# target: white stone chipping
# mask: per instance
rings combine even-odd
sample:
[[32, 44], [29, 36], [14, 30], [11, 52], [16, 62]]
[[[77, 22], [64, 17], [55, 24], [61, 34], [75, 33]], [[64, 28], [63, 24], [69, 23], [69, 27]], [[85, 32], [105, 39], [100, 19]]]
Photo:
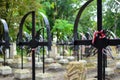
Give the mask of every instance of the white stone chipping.
[[0, 74], [3, 75], [7, 75], [12, 74], [12, 68], [11, 68], [8, 66], [0, 66]]
[[1, 63], [5, 60], [3, 58], [0, 58], [0, 63]]
[[36, 75], [36, 80], [54, 80], [53, 75], [52, 75], [49, 73], [39, 73], [37, 74]]
[[[10, 66], [14, 68], [21, 68], [21, 63], [11, 63]], [[23, 67], [27, 67], [29, 65], [27, 63], [23, 63]]]
[[86, 60], [85, 60], [79, 60], [79, 62], [84, 63], [86, 66], [87, 62]]
[[[27, 61], [30, 62], [32, 62], [32, 57], [27, 57]], [[38, 62], [38, 57], [35, 57], [35, 61]], [[41, 61], [40, 57], [39, 60], [40, 61]]]
[[35, 67], [38, 68], [42, 68], [43, 66], [43, 62], [35, 62]]
[[74, 61], [75, 59], [76, 58], [72, 56], [68, 56], [67, 59], [70, 61]]
[[8, 59], [7, 58], [6, 63], [11, 64], [13, 61], [13, 59]]
[[49, 63], [47, 64], [52, 63], [54, 62], [54, 59], [52, 58], [46, 58], [45, 61], [45, 63]]
[[27, 79], [31, 78], [31, 74], [29, 70], [27, 69], [19, 69], [15, 70], [14, 74], [14, 78], [17, 79]]
[[56, 56], [55, 59], [58, 60], [63, 59], [63, 56]]
[[97, 78], [88, 78], [90, 79], [85, 79], [88, 80], [97, 80]]
[[57, 63], [53, 63], [48, 66], [48, 70], [58, 71], [63, 70], [63, 68], [61, 64]]
[[105, 67], [105, 74], [108, 75], [113, 75], [114, 73], [114, 69], [112, 68], [107, 67], [106, 69]]
[[120, 60], [120, 54], [118, 54], [116, 58], [116, 59]]
[[69, 63], [68, 59], [61, 59], [60, 58], [59, 63], [64, 64], [68, 64]]
[[116, 64], [116, 68], [119, 69], [120, 69], [120, 62], [117, 62]]

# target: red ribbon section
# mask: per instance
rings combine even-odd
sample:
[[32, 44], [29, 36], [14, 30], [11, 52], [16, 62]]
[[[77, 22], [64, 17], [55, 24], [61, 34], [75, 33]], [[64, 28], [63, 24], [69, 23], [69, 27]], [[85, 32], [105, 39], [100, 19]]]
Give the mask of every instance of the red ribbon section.
[[100, 31], [95, 31], [93, 37], [92, 44], [94, 44], [96, 39], [97, 36], [100, 40], [101, 39], [106, 37], [106, 36], [104, 31], [102, 30]]

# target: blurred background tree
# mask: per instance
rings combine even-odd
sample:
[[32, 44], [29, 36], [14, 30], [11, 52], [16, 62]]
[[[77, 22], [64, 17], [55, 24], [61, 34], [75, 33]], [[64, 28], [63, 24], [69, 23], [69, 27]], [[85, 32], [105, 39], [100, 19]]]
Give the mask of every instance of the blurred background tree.
[[[8, 24], [10, 33], [10, 36], [13, 38], [10, 38], [14, 41], [16, 37], [14, 36], [18, 35], [15, 33], [17, 33], [20, 21], [23, 16], [24, 15], [28, 12], [34, 10], [35, 11], [39, 11], [37, 10], [41, 8], [41, 7], [38, 1], [32, 0], [27, 1], [29, 0], [0, 0], [0, 18], [2, 18], [6, 20]], [[27, 22], [30, 23], [31, 23], [29, 18], [28, 20], [27, 18], [26, 24]]]
[[[0, 0], [0, 18], [2, 18], [6, 20], [8, 24], [10, 32], [10, 36], [12, 37], [12, 41], [15, 41], [17, 33], [16, 35], [17, 30], [18, 32], [19, 24], [21, 19], [27, 12], [32, 11], [36, 11], [36, 26], [37, 30], [44, 25], [42, 20], [43, 20], [40, 16], [39, 12], [43, 12], [48, 18], [50, 22], [51, 29], [51, 33], [55, 35], [58, 35], [53, 33], [58, 32], [59, 34], [59, 39], [61, 39], [61, 40], [67, 36], [68, 35], [70, 35], [70, 37], [73, 37], [73, 32], [72, 34], [73, 29], [73, 25], [77, 14], [80, 8], [87, 0]], [[119, 3], [113, 0], [103, 0], [103, 27], [106, 31], [108, 29], [112, 31], [118, 36], [120, 37], [120, 16], [120, 8], [119, 10], [120, 5]], [[97, 11], [96, 0], [94, 0], [85, 10], [82, 15], [79, 24], [79, 32], [85, 33], [86, 32], [90, 29], [93, 31], [96, 30], [97, 22], [96, 18], [97, 14], [96, 13]], [[25, 25], [25, 31], [29, 33], [29, 32], [31, 29], [31, 19], [29, 16], [26, 21], [24, 27]], [[61, 31], [62, 35], [61, 37], [59, 30]]]

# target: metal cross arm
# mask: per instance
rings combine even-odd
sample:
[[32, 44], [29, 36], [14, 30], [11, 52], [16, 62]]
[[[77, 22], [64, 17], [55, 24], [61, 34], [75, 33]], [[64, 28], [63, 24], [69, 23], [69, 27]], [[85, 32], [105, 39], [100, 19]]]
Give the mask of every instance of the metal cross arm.
[[112, 46], [115, 46], [120, 44], [120, 39], [110, 39], [108, 44]]
[[5, 42], [0, 41], [0, 46], [3, 45], [5, 45]]
[[48, 46], [48, 42], [41, 42], [35, 41], [32, 41], [28, 42], [20, 42], [16, 45], [22, 46], [27, 45], [25, 46], [30, 46], [31, 48], [35, 48], [39, 46]]
[[[74, 45], [92, 45], [92, 40], [75, 40], [74, 43]], [[107, 44], [111, 46], [115, 46], [120, 44], [120, 39], [108, 39], [108, 43]], [[102, 44], [102, 43], [101, 42], [101, 44]]]
[[91, 45], [92, 44], [92, 40], [75, 40], [74, 43], [74, 45]]
[[58, 43], [55, 45], [74, 45], [73, 42], [68, 43], [64, 42], [65, 43]]
[[11, 44], [9, 42], [5, 41], [0, 41], [0, 47], [2, 45], [6, 47], [6, 48], [10, 48], [9, 47]]

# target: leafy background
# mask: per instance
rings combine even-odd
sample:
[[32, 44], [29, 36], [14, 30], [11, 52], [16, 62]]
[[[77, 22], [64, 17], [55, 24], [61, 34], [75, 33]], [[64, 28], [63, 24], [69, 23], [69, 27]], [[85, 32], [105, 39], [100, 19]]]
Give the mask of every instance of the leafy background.
[[[59, 40], [68, 40], [65, 38], [67, 38], [71, 39], [73, 36], [73, 26], [77, 13], [80, 8], [87, 0], [0, 0], [0, 18], [2, 18], [6, 20], [8, 24], [11, 38], [12, 42], [16, 40], [16, 36], [19, 28], [19, 24], [21, 20], [21, 19], [27, 12], [32, 11], [36, 11], [36, 30], [40, 30], [38, 29], [44, 26], [43, 18], [42, 20], [42, 18], [39, 13], [39, 12], [43, 12], [48, 18], [50, 23], [52, 36], [55, 35], [57, 36]], [[113, 0], [102, 0], [103, 2], [103, 29], [113, 31], [119, 38], [120, 36], [120, 15], [120, 4], [119, 4]], [[93, 31], [95, 31], [97, 26], [96, 15], [97, 10], [96, 7], [96, 0], [94, 0], [85, 10], [82, 15], [79, 23], [79, 27], [78, 31], [84, 33], [89, 31], [90, 28]], [[31, 29], [31, 17], [28, 17], [24, 25], [25, 26], [24, 29], [26, 32], [30, 33]], [[0, 33], [2, 33], [2, 27], [0, 27]], [[2, 26], [1, 23], [0, 26]]]

